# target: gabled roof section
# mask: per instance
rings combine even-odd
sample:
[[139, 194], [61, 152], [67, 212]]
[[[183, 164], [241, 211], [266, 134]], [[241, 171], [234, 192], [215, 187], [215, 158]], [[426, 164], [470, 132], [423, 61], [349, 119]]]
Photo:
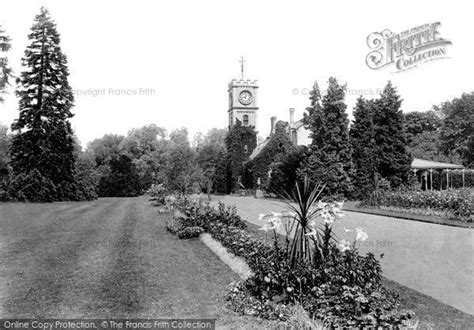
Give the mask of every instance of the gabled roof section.
[[249, 160], [252, 160], [263, 150], [270, 140], [270, 137], [268, 138], [256, 146], [255, 148], [249, 157]]
[[292, 129], [297, 130], [303, 126], [304, 125], [303, 120], [299, 120], [299, 121], [294, 122], [292, 127], [291, 127]]
[[465, 166], [453, 164], [433, 161], [414, 158], [411, 165], [411, 168], [416, 169], [463, 169], [464, 167]]

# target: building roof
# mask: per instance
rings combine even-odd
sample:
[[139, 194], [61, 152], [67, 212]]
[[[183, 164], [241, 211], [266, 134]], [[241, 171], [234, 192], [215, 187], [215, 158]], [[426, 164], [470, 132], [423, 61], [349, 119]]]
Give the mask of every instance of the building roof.
[[267, 138], [267, 139], [257, 145], [249, 157], [249, 160], [253, 160], [263, 149], [268, 143], [270, 140], [270, 138]]
[[299, 120], [299, 121], [294, 122], [292, 129], [297, 130], [303, 126], [304, 125], [303, 120]]
[[438, 162], [433, 161], [414, 158], [411, 165], [411, 168], [416, 169], [462, 169], [465, 167], [461, 165], [460, 165]]

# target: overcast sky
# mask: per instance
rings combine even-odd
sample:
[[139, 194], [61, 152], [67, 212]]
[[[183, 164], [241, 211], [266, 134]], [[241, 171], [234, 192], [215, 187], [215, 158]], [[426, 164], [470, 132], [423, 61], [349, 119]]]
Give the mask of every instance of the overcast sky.
[[[333, 75], [348, 86], [347, 103], [349, 116], [358, 94], [363, 93], [370, 98], [391, 79], [403, 98], [402, 111], [428, 110], [434, 105], [474, 90], [474, 61], [472, 5], [469, 1], [363, 1], [238, 1], [208, 0], [168, 1], [66, 1], [0, 0], [0, 22], [13, 40], [9, 58], [16, 74], [21, 72], [20, 60], [28, 43], [27, 35], [42, 4], [48, 8], [61, 36], [61, 46], [69, 61], [70, 83], [76, 94], [73, 123], [75, 131], [84, 146], [90, 141], [107, 133], [125, 134], [132, 128], [154, 123], [170, 130], [184, 126], [190, 130], [191, 138], [195, 132], [227, 127], [228, 81], [240, 76], [239, 56], [246, 58], [246, 78], [259, 80], [259, 97], [258, 132], [265, 137], [270, 129], [270, 116], [288, 121], [290, 107], [296, 108], [296, 116], [300, 118], [309, 102], [306, 90], [311, 88], [315, 80], [324, 88], [329, 77]], [[412, 70], [392, 74], [394, 68], [370, 70], [365, 62], [369, 49], [366, 41], [369, 34], [387, 29], [397, 33], [431, 22], [442, 22], [439, 31], [441, 38], [452, 40], [452, 45], [446, 48], [449, 58], [423, 64]], [[8, 125], [18, 116], [17, 101], [11, 88], [5, 104], [0, 104], [0, 122]]]

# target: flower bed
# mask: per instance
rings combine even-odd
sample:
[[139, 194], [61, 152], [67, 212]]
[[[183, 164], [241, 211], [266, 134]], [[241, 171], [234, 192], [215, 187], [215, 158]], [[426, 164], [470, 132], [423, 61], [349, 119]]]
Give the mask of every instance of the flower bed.
[[[252, 271], [251, 277], [232, 286], [227, 298], [230, 307], [240, 313], [272, 319], [287, 320], [290, 316], [289, 307], [299, 303], [311, 317], [324, 322], [329, 327], [398, 326], [413, 316], [412, 312], [398, 310], [399, 306], [394, 294], [385, 290], [381, 285], [380, 280], [381, 271], [379, 263], [372, 254], [360, 256], [354, 245], [344, 240], [338, 244], [331, 239], [330, 224], [336, 217], [342, 217], [340, 210], [333, 204], [323, 204], [311, 211], [324, 219], [322, 235], [317, 234], [316, 223], [312, 222], [311, 230], [301, 232], [300, 240], [295, 238], [300, 229], [292, 227], [293, 237], [286, 239], [286, 245], [280, 246], [276, 238], [273, 245], [263, 242], [245, 230], [246, 225], [237, 214], [235, 209], [220, 203], [217, 210], [183, 198], [178, 198], [173, 204], [179, 208], [181, 214], [174, 219], [179, 224], [171, 226], [177, 234], [185, 228], [199, 227], [218, 241], [233, 254], [244, 259]], [[261, 216], [270, 223], [262, 230], [272, 230], [279, 226], [282, 220], [293, 214], [275, 214]], [[313, 243], [321, 239], [321, 246], [316, 245], [311, 248], [312, 254], [301, 254], [300, 248], [294, 245]], [[365, 232], [359, 228], [355, 231], [358, 239], [367, 239]]]
[[402, 191], [398, 192], [382, 191], [376, 193], [361, 204], [361, 206], [384, 207], [394, 207], [403, 209], [422, 214], [435, 215], [441, 215], [445, 218], [472, 222], [474, 210], [474, 191], [471, 189], [455, 189], [457, 190], [435, 191]]

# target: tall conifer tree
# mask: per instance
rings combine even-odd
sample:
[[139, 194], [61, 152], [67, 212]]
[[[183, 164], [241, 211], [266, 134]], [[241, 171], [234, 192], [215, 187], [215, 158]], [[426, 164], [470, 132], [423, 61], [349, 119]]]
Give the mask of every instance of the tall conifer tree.
[[407, 146], [407, 139], [404, 127], [404, 121], [402, 112], [400, 108], [402, 101], [397, 93], [396, 89], [389, 80], [380, 97], [375, 103], [373, 119], [374, 124], [375, 152], [377, 159], [377, 171], [381, 176], [389, 181], [392, 187], [397, 187], [403, 184], [407, 184], [410, 176], [410, 168], [412, 159]]
[[340, 85], [335, 78], [330, 78], [328, 84], [328, 89], [326, 94], [322, 98], [316, 83], [310, 95], [311, 105], [307, 110], [304, 120], [305, 125], [311, 131], [312, 143], [310, 146], [310, 155], [307, 162], [305, 173], [314, 181], [326, 184], [326, 193], [330, 195], [348, 195], [351, 190], [350, 174], [352, 170], [351, 153], [348, 132], [348, 120], [346, 112], [346, 105], [344, 102], [345, 94], [345, 86]]
[[374, 190], [376, 177], [375, 152], [374, 126], [373, 123], [374, 101], [365, 99], [360, 97], [357, 101], [354, 111], [354, 121], [350, 129], [350, 139], [352, 150], [352, 159], [354, 167], [354, 176], [353, 180], [354, 186], [354, 192], [353, 196], [357, 198], [362, 198], [366, 197]]
[[59, 193], [51, 199], [69, 199], [63, 194], [73, 193], [74, 187], [74, 165], [75, 161], [73, 133], [69, 119], [73, 117], [71, 110], [74, 101], [71, 87], [68, 82], [68, 75], [67, 60], [60, 47], [60, 37], [55, 24], [46, 10], [43, 6], [35, 19], [29, 36], [30, 44], [25, 51], [22, 63], [24, 70], [18, 80], [17, 95], [19, 99], [19, 118], [11, 125], [14, 132], [11, 149], [12, 166], [15, 174], [28, 177], [33, 170], [36, 178], [40, 174], [47, 182], [51, 182], [52, 186], [51, 190]]
[[9, 80], [12, 76], [11, 69], [8, 64], [8, 60], [7, 53], [11, 47], [11, 40], [4, 29], [0, 25], [0, 103], [4, 101], [3, 96], [7, 87], [9, 84]]

